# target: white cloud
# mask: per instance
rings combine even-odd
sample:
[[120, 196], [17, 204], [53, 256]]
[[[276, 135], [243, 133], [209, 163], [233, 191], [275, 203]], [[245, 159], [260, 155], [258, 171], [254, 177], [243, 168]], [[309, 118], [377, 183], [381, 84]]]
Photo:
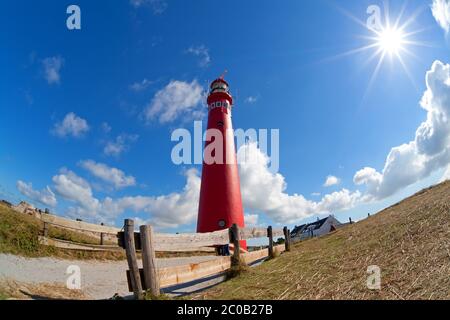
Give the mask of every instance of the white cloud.
[[447, 180], [450, 180], [450, 164], [449, 164], [440, 181], [441, 182], [443, 182]]
[[152, 82], [145, 78], [141, 81], [140, 82], [136, 82], [130, 85], [130, 89], [133, 91], [138, 92], [140, 92], [144, 90], [154, 82]]
[[147, 0], [130, 0], [130, 3], [133, 7], [137, 7], [135, 8], [142, 6], [145, 2]]
[[130, 4], [135, 8], [139, 8], [145, 6], [149, 6], [152, 10], [154, 14], [161, 14], [167, 9], [168, 5], [167, 1], [165, 0], [130, 0]]
[[254, 227], [258, 225], [259, 216], [256, 214], [246, 214], [244, 217], [244, 219], [246, 227]]
[[117, 136], [115, 140], [113, 141], [108, 141], [105, 146], [103, 150], [105, 155], [118, 157], [119, 156], [123, 153], [129, 150], [131, 144], [135, 142], [136, 142], [139, 137], [138, 135], [120, 134], [122, 135]]
[[340, 179], [335, 176], [329, 175], [326, 179], [326, 180], [323, 186], [325, 187], [329, 187], [337, 185], [340, 183]]
[[111, 132], [112, 128], [111, 127], [107, 122], [103, 122], [101, 125], [101, 129], [103, 132], [103, 133], [107, 134]]
[[62, 122], [55, 123], [52, 133], [59, 137], [68, 137], [66, 136], [81, 137], [90, 130], [89, 126], [86, 120], [79, 117], [74, 113], [70, 111], [65, 117]]
[[291, 194], [286, 193], [287, 185], [284, 178], [281, 174], [269, 172], [269, 158], [258, 149], [256, 143], [250, 143], [241, 147], [238, 152], [242, 198], [246, 209], [265, 213], [276, 222], [283, 223], [293, 223], [316, 214], [325, 214], [348, 209], [354, 207], [359, 201], [361, 194], [357, 191], [353, 193], [345, 189], [325, 196], [318, 202], [307, 200], [304, 196], [297, 194]]
[[84, 160], [79, 163], [81, 167], [87, 170], [93, 175], [98, 178], [112, 185], [117, 189], [136, 185], [136, 179], [132, 176], [128, 176], [122, 171], [120, 169], [114, 168], [102, 163], [98, 163], [92, 160]]
[[188, 112], [192, 113], [199, 112], [196, 109], [199, 105], [203, 97], [203, 88], [195, 79], [191, 83], [174, 80], [169, 83], [166, 87], [157, 92], [152, 101], [146, 108], [144, 111], [144, 116], [147, 121], [157, 118], [162, 123], [168, 123], [174, 121], [183, 114]]
[[375, 199], [381, 199], [391, 196], [401, 189], [426, 177], [436, 170], [446, 167], [450, 162], [450, 65], [446, 65], [439, 61], [435, 61], [426, 75], [426, 81], [427, 89], [422, 98], [421, 105], [427, 112], [427, 119], [418, 127], [414, 140], [393, 148], [387, 157], [384, 168], [381, 173], [374, 169], [367, 167], [357, 172], [354, 177], [355, 184], [367, 186], [366, 200]]
[[26, 183], [20, 180], [17, 182], [16, 186], [20, 193], [26, 196], [32, 200], [36, 201], [40, 203], [51, 207], [55, 207], [57, 205], [57, 201], [55, 195], [52, 191], [48, 186], [44, 189], [42, 191], [38, 191], [33, 189], [32, 183]]
[[54, 176], [52, 180], [54, 184], [54, 188], [58, 195], [69, 201], [73, 202], [79, 205], [88, 210], [96, 211], [99, 205], [99, 201], [93, 197], [92, 190], [88, 182], [71, 171], [64, 168], [60, 170], [60, 174]]
[[137, 231], [139, 231], [140, 226], [145, 225], [147, 225], [151, 224], [149, 220], [143, 219], [139, 217], [133, 217], [132, 219], [134, 222], [136, 232]]
[[209, 54], [209, 50], [206, 46], [202, 45], [198, 46], [192, 46], [185, 51], [197, 57], [199, 57], [199, 66], [204, 68], [205, 67], [209, 66], [211, 62], [211, 59]]
[[166, 195], [156, 196], [143, 196], [123, 197], [115, 199], [107, 197], [101, 201], [97, 199], [93, 196], [91, 187], [85, 180], [79, 177], [73, 172], [63, 169], [60, 174], [53, 177], [56, 192], [66, 199], [76, 204], [68, 209], [68, 215], [75, 217], [80, 217], [91, 220], [113, 223], [115, 218], [127, 211], [139, 212], [148, 214], [148, 217], [141, 221], [147, 221], [157, 227], [162, 228], [176, 227], [180, 225], [185, 225], [194, 222], [197, 216], [200, 187], [201, 182], [198, 173], [195, 169], [188, 170], [185, 174], [187, 180], [183, 191], [178, 193], [176, 192]]
[[101, 201], [94, 197], [91, 186], [88, 182], [71, 171], [63, 168], [58, 175], [55, 175], [52, 179], [55, 191], [59, 195], [73, 204], [67, 211], [67, 215], [73, 218], [81, 218], [98, 222], [105, 222], [110, 224], [114, 224], [114, 220], [120, 212], [112, 210], [115, 209], [111, 207], [112, 199], [108, 197]]
[[191, 223], [196, 221], [198, 210], [198, 205], [201, 181], [197, 171], [194, 169], [190, 169], [185, 174], [187, 181], [182, 193], [174, 193], [167, 195], [154, 197], [150, 197], [148, 204], [144, 210], [151, 215], [150, 221], [161, 227], [174, 227]]
[[250, 96], [246, 98], [245, 101], [246, 103], [253, 104], [257, 102], [258, 101], [258, 97], [252, 96]]
[[440, 26], [448, 33], [450, 30], [450, 0], [433, 0], [432, 8], [432, 12], [434, 17]]
[[64, 59], [58, 56], [54, 57], [51, 57], [45, 58], [42, 62], [44, 69], [44, 76], [48, 83], [49, 84], [56, 84], [60, 83], [60, 71], [64, 63]]
[[317, 203], [317, 207], [316, 209], [318, 213], [332, 213], [334, 212], [352, 208], [360, 202], [361, 198], [361, 194], [359, 191], [351, 192], [345, 188], [340, 191], [334, 192], [330, 194], [325, 195], [320, 202]]

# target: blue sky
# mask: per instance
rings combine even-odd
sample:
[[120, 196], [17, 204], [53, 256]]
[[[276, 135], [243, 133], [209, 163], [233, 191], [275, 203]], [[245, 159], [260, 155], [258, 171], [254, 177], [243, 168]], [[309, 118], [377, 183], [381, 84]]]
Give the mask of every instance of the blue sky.
[[[367, 7], [373, 4], [383, 7], [383, 2], [374, 0], [318, 1], [229, 1], [218, 3], [213, 1], [149, 0], [93, 1], [22, 1], [1, 2], [0, 39], [3, 48], [0, 52], [0, 187], [1, 197], [16, 202], [23, 199], [62, 215], [121, 225], [124, 217], [135, 217], [154, 224], [165, 231], [191, 231], [195, 229], [200, 166], [175, 166], [171, 160], [171, 132], [178, 127], [193, 130], [193, 119], [205, 120], [204, 93], [208, 84], [225, 70], [236, 101], [233, 118], [235, 128], [280, 129], [280, 168], [277, 174], [266, 172], [264, 164], [257, 168], [244, 168], [242, 186], [248, 223], [293, 225], [332, 213], [342, 220], [363, 218], [443, 178], [450, 161], [449, 87], [448, 70], [450, 47], [446, 29], [450, 24], [450, 3], [443, 0], [427, 1], [408, 1], [401, 22], [415, 16], [405, 32], [421, 31], [409, 37], [416, 43], [404, 44], [411, 53], [401, 55], [408, 73], [397, 58], [385, 60], [370, 86], [379, 57], [369, 61], [376, 47], [350, 55], [345, 53], [370, 44], [373, 33], [355, 20], [367, 21]], [[68, 30], [66, 9], [71, 3], [81, 7], [81, 30]], [[395, 20], [403, 5], [402, 1], [390, 1], [391, 20]], [[164, 118], [156, 106], [171, 107], [170, 117]], [[430, 93], [426, 109], [419, 104], [426, 91]], [[425, 77], [429, 70], [430, 85], [426, 86]], [[251, 180], [265, 186], [261, 191]], [[330, 175], [329, 185], [323, 186]]]

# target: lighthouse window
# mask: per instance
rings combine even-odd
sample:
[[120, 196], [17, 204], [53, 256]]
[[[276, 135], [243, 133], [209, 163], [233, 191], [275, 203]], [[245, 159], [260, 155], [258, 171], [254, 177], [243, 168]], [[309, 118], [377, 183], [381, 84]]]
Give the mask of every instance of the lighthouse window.
[[221, 89], [225, 90], [227, 88], [226, 84], [220, 82], [216, 82], [213, 86], [213, 89]]
[[211, 92], [228, 92], [228, 86], [226, 84], [222, 83], [214, 83], [212, 87], [211, 88]]
[[227, 223], [223, 220], [219, 220], [218, 222], [218, 226], [221, 228], [224, 228], [226, 224]]

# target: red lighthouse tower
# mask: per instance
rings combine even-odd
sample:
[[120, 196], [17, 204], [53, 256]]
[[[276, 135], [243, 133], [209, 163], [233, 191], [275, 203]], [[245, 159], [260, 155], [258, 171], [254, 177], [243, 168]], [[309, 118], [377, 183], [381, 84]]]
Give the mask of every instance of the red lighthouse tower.
[[[235, 223], [240, 227], [245, 227], [238, 169], [237, 164], [231, 115], [233, 103], [233, 99], [230, 93], [228, 84], [222, 77], [213, 81], [210, 87], [210, 92], [207, 101], [209, 113], [208, 116], [208, 130], [213, 129], [220, 130], [223, 138], [223, 161], [208, 164], [204, 159], [203, 163], [202, 178], [197, 227], [197, 232], [202, 233], [211, 232], [221, 230], [228, 228]], [[241, 245], [244, 250], [246, 249], [246, 243], [242, 240]], [[205, 149], [213, 142], [211, 141], [205, 143]]]

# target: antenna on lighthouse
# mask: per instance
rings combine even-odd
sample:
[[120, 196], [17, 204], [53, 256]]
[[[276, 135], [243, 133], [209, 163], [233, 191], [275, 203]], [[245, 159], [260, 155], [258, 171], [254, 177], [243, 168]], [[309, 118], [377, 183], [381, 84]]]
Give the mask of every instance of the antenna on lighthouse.
[[221, 76], [219, 78], [223, 80], [224, 80], [225, 75], [229, 72], [227, 71], [229, 70], [225, 69]]

